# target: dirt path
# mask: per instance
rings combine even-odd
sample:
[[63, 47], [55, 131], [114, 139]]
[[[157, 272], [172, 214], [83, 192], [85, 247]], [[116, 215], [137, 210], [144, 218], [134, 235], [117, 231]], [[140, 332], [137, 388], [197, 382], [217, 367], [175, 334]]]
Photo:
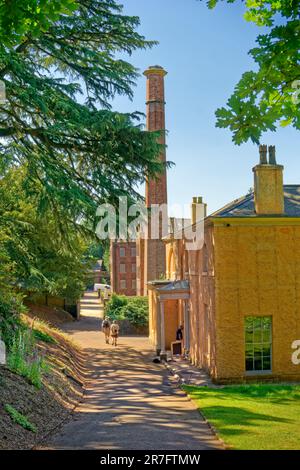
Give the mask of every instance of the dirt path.
[[84, 349], [90, 354], [91, 376], [86, 388], [85, 398], [74, 413], [74, 419], [63, 427], [60, 433], [54, 437], [46, 447], [56, 449], [95, 449], [190, 450], [222, 448], [221, 444], [212, 434], [206, 423], [202, 420], [194, 406], [182, 391], [177, 388], [165, 368], [152, 362], [153, 355], [147, 338], [131, 337], [121, 337], [117, 348], [105, 344], [104, 337], [99, 331], [102, 311], [96, 296], [90, 293], [85, 295], [81, 305], [82, 320], [64, 327]]

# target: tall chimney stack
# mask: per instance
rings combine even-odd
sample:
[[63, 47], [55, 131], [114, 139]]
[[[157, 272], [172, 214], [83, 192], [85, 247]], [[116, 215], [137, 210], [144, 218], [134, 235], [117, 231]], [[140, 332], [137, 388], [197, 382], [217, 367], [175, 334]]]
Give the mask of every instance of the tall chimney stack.
[[[283, 166], [276, 163], [276, 159], [275, 146], [270, 146], [268, 150], [267, 145], [260, 145], [259, 149], [260, 157], [260, 163], [253, 168], [254, 176], [254, 193], [255, 211], [257, 215], [284, 215], [284, 200], [283, 177]], [[267, 153], [269, 150], [269, 162], [267, 159]]]
[[[165, 101], [164, 78], [168, 73], [160, 66], [156, 65], [148, 68], [144, 73], [147, 79], [146, 104], [146, 127], [148, 131], [161, 131], [161, 135], [158, 142], [164, 145], [166, 141], [165, 134]], [[139, 289], [139, 293], [143, 291], [143, 295], [147, 295], [147, 282], [162, 278], [166, 272], [166, 262], [165, 245], [161, 237], [168, 234], [163, 232], [162, 222], [160, 220], [159, 239], [151, 240], [151, 222], [149, 219], [148, 236], [144, 243], [144, 287]], [[167, 205], [167, 178], [166, 169], [155, 179], [146, 178], [146, 206], [149, 210], [152, 205]], [[162, 162], [166, 162], [166, 151], [164, 147], [161, 151], [160, 158]]]
[[[151, 66], [143, 73], [147, 77], [146, 100], [146, 127], [148, 131], [162, 131], [162, 135], [159, 139], [159, 143], [165, 145], [165, 102], [164, 77], [168, 74], [162, 67], [157, 65], [155, 66]], [[166, 170], [156, 179], [151, 180], [147, 179], [146, 184], [146, 205], [149, 209], [152, 204], [160, 204], [167, 203], [167, 183]], [[161, 152], [160, 157], [164, 163], [166, 160], [166, 152], [164, 148]]]

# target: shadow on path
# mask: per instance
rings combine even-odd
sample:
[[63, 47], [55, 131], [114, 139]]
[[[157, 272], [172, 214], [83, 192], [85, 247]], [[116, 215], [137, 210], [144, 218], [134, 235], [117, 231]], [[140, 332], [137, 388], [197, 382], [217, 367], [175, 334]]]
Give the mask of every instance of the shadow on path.
[[84, 399], [74, 412], [74, 419], [63, 427], [60, 432], [48, 443], [47, 448], [58, 449], [108, 449], [177, 450], [222, 449], [222, 445], [215, 437], [208, 426], [200, 416], [195, 406], [175, 384], [163, 366], [152, 363], [153, 354], [147, 338], [137, 337], [121, 337], [117, 348], [105, 344], [103, 335], [100, 331], [102, 309], [96, 296], [90, 293], [85, 296], [81, 305], [82, 318], [79, 322], [66, 325], [65, 329], [83, 347], [88, 356], [89, 375]]

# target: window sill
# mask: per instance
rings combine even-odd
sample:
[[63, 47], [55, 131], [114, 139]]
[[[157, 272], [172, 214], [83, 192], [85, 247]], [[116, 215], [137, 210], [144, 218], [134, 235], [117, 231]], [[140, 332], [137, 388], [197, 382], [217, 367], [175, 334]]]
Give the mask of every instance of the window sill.
[[273, 374], [272, 370], [267, 370], [265, 371], [247, 371], [245, 372], [245, 376], [258, 376], [267, 375], [271, 375]]

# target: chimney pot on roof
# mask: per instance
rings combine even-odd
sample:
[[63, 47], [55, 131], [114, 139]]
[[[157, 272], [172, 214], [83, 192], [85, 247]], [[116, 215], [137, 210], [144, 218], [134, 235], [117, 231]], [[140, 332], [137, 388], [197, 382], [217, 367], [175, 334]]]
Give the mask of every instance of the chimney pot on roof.
[[267, 159], [267, 145], [261, 145], [259, 146], [260, 160], [260, 164], [268, 164]]
[[269, 146], [269, 164], [272, 165], [276, 165], [276, 147], [274, 146]]
[[175, 232], [175, 217], [170, 217], [170, 235], [173, 236]]
[[191, 206], [191, 222], [194, 226], [197, 222], [206, 217], [207, 213], [207, 205], [203, 203], [203, 198], [201, 197], [193, 197], [192, 203]]

